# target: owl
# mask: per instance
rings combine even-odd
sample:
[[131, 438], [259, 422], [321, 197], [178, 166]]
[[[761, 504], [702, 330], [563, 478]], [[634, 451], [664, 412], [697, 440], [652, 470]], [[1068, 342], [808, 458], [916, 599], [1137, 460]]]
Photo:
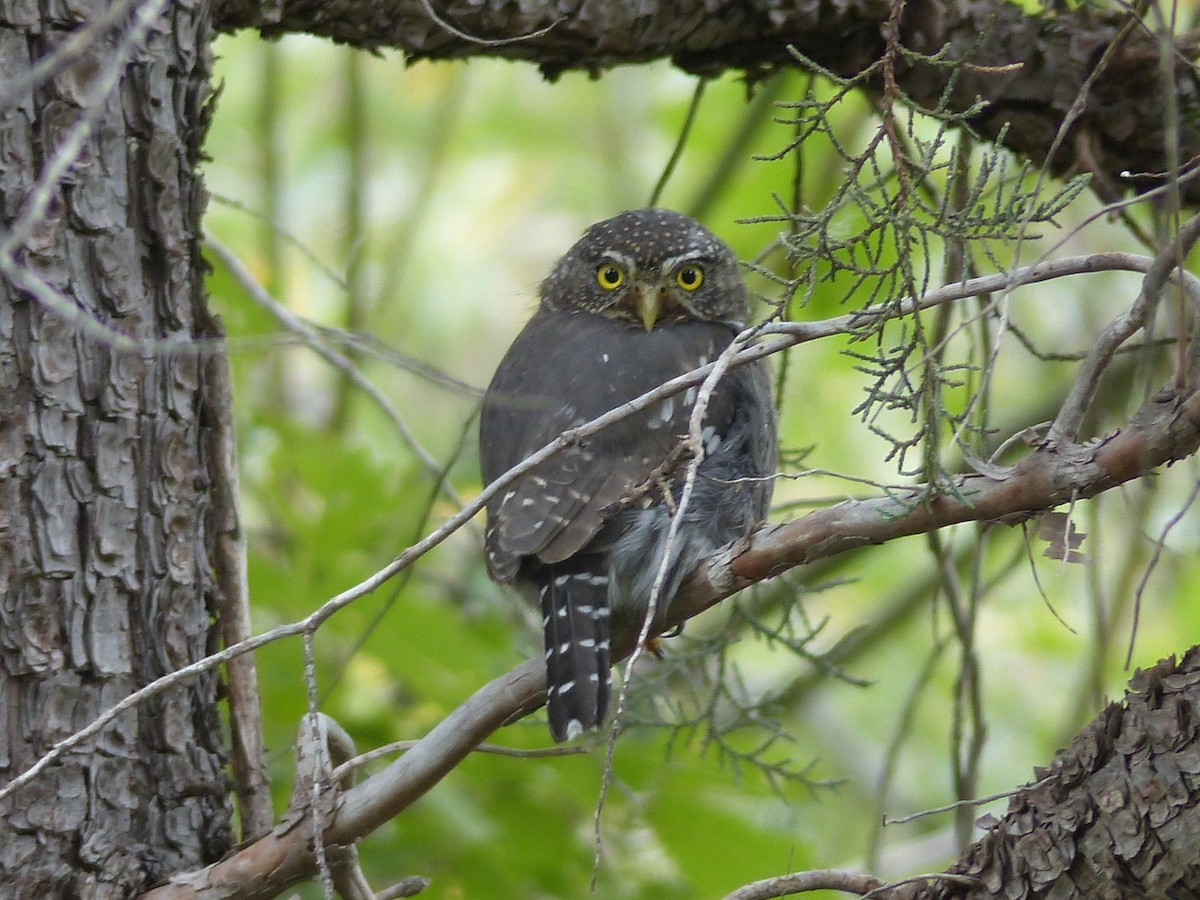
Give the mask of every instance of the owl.
[[[768, 369], [762, 361], [729, 369], [718, 383], [704, 411], [701, 458], [688, 504], [679, 510], [689, 460], [681, 452], [699, 390], [694, 386], [629, 416], [539, 464], [492, 497], [487, 506], [485, 549], [489, 574], [498, 582], [516, 584], [540, 605], [544, 631], [549, 728], [555, 741], [570, 740], [605, 721], [611, 689], [610, 633], [637, 633], [649, 608], [652, 588], [666, 555], [666, 575], [655, 609], [664, 611], [691, 570], [720, 547], [751, 532], [767, 513], [776, 461], [775, 421]], [[482, 478], [487, 485], [564, 432], [611, 411], [674, 378], [716, 359], [745, 325], [749, 312], [746, 292], [733, 251], [698, 222], [677, 212], [654, 208], [628, 211], [591, 226], [557, 263], [541, 286], [539, 307], [503, 357], [484, 397], [479, 428]], [[681, 515], [673, 540], [667, 540], [673, 516]]]

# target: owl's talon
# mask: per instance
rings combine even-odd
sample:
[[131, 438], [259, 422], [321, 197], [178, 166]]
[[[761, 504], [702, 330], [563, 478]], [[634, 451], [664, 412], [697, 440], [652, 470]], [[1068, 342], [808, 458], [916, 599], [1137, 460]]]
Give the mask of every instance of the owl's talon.
[[665, 651], [660, 637], [653, 637], [645, 641], [644, 648], [654, 655], [658, 659], [662, 660], [665, 656]]

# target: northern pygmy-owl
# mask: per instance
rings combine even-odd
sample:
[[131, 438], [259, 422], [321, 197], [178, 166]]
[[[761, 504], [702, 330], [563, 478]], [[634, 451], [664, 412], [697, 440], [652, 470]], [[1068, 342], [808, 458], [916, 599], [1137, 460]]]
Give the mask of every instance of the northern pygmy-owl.
[[[488, 484], [559, 435], [717, 357], [744, 326], [748, 313], [746, 293], [733, 251], [692, 218], [659, 208], [629, 211], [592, 226], [556, 265], [541, 287], [541, 305], [502, 359], [484, 399], [480, 428], [482, 480]], [[628, 417], [533, 468], [491, 499], [487, 507], [486, 550], [489, 572], [498, 582], [515, 582], [537, 593], [543, 617], [550, 731], [559, 742], [604, 722], [610, 691], [610, 629], [641, 627], [684, 482], [688, 462], [678, 453], [699, 391], [694, 387]], [[687, 574], [714, 550], [747, 533], [766, 515], [776, 457], [774, 410], [766, 365], [757, 363], [730, 369], [716, 387], [705, 414], [698, 477], [674, 539], [657, 611], [664, 610]]]

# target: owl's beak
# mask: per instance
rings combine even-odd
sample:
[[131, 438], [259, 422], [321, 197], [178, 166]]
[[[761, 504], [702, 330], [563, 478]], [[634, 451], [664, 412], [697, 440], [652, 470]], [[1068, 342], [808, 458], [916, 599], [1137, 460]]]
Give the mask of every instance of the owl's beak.
[[637, 308], [639, 317], [647, 331], [651, 330], [661, 315], [661, 302], [659, 292], [655, 290], [641, 290], [637, 300]]

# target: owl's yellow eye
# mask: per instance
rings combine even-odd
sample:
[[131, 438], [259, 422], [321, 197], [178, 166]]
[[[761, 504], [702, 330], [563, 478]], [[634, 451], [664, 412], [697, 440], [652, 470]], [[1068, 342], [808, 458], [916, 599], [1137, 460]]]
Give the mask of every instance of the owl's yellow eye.
[[597, 282], [604, 290], [613, 290], [620, 286], [623, 282], [625, 277], [624, 271], [617, 265], [610, 263], [606, 263], [599, 266], [596, 273]]
[[704, 272], [702, 267], [698, 265], [690, 264], [679, 268], [676, 273], [676, 281], [679, 286], [685, 290], [690, 291], [694, 291], [702, 285], [704, 280]]

